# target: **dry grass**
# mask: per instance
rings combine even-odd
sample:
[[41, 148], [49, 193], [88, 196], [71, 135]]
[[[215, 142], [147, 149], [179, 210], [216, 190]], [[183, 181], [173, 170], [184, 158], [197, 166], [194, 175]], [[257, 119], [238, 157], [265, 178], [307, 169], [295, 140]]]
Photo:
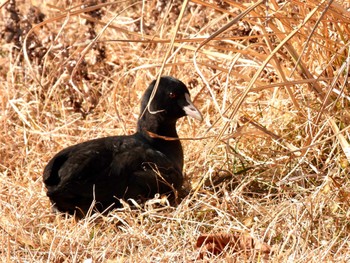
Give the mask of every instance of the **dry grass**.
[[[255, 261], [262, 262], [348, 262], [350, 257], [349, 222], [350, 181], [349, 174], [350, 148], [349, 144], [350, 96], [349, 81], [350, 5], [345, 1], [326, 1], [272, 0], [259, 4], [235, 23], [235, 18], [254, 4], [249, 1], [190, 1], [182, 12], [182, 1], [116, 1], [108, 4], [86, 1], [84, 6], [79, 2], [57, 0], [42, 4], [38, 1], [30, 1], [38, 7], [34, 10], [28, 1], [18, 1], [12, 9], [5, 0], [1, 2], [0, 95], [1, 126], [0, 147], [0, 261], [5, 262], [179, 262], [200, 261], [196, 241], [201, 234], [244, 233], [271, 246], [270, 255], [237, 250], [227, 245], [219, 256], [205, 255], [208, 260], [227, 262]], [[185, 169], [188, 185], [193, 190], [178, 207], [169, 207], [156, 200], [142, 208], [131, 210], [126, 206], [122, 211], [114, 211], [107, 217], [96, 215], [76, 222], [71, 218], [51, 213], [41, 178], [44, 166], [54, 153], [67, 146], [92, 138], [133, 132], [138, 114], [140, 97], [146, 85], [162, 71], [161, 75], [173, 75], [188, 84], [193, 98], [205, 117], [201, 124], [189, 119], [180, 120], [178, 128], [181, 137], [199, 140], [182, 140], [185, 151]]]

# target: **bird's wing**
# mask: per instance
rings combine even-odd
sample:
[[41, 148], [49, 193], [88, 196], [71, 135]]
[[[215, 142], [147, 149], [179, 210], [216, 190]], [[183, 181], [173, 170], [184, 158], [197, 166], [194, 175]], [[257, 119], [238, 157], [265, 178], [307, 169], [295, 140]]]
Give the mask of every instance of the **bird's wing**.
[[179, 187], [182, 183], [182, 174], [171, 161], [162, 153], [152, 148], [146, 143], [136, 140], [132, 137], [111, 137], [111, 139], [95, 140], [69, 147], [61, 151], [49, 162], [44, 171], [44, 182], [49, 190], [59, 190], [59, 188], [81, 188], [75, 190], [91, 189], [91, 185], [95, 185], [96, 191], [103, 195], [107, 195], [113, 192], [116, 196], [121, 197], [125, 196], [132, 197], [136, 195], [150, 196], [157, 192], [166, 192], [170, 189]]
[[120, 175], [125, 185], [125, 191], [121, 197], [126, 198], [136, 198], [137, 196], [148, 197], [153, 197], [155, 193], [163, 193], [172, 191], [182, 185], [183, 177], [181, 172], [174, 165], [170, 159], [162, 153], [146, 145], [140, 145], [138, 146], [116, 155], [114, 158], [111, 170], [112, 175]]
[[56, 186], [67, 181], [78, 180], [86, 180], [102, 172], [109, 167], [113, 159], [113, 151], [110, 147], [106, 147], [106, 143], [102, 140], [94, 140], [79, 144], [66, 148], [54, 156], [47, 165], [44, 170], [44, 176], [43, 174], [44, 183], [48, 186]]

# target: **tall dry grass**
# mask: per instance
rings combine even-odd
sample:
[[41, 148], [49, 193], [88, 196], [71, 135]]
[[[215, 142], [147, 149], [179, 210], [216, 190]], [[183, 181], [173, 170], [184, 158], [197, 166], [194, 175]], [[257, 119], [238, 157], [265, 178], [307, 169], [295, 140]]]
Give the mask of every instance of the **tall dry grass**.
[[[218, 262], [258, 261], [263, 262], [348, 262], [350, 253], [349, 226], [349, 198], [350, 194], [349, 169], [350, 154], [349, 139], [349, 72], [350, 4], [345, 1], [223, 1], [117, 1], [105, 3], [94, 1], [17, 1], [1, 1], [0, 96], [1, 123], [0, 150], [0, 258], [2, 262], [184, 262], [206, 260]], [[188, 84], [191, 94], [204, 116], [204, 122], [200, 124], [190, 119], [182, 119], [178, 125], [180, 137], [184, 138], [186, 185], [191, 191], [178, 207], [169, 207], [164, 200], [154, 199], [144, 207], [132, 210], [127, 206], [104, 217], [97, 214], [77, 222], [72, 218], [52, 213], [41, 178], [44, 165], [60, 149], [85, 140], [103, 136], [133, 133], [137, 119], [140, 99], [145, 88], [158, 74], [175, 76]], [[229, 245], [220, 249], [219, 255], [203, 254], [196, 246], [197, 238], [205, 233], [214, 235], [242, 233], [271, 246], [271, 253], [238, 249]]]

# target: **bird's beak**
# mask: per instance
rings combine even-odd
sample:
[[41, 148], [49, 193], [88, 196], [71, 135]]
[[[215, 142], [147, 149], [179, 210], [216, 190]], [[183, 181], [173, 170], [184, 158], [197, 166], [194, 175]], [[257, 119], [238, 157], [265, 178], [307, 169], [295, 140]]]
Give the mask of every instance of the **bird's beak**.
[[189, 94], [186, 93], [185, 96], [186, 102], [189, 104], [185, 106], [184, 105], [183, 109], [187, 116], [193, 117], [194, 118], [200, 121], [204, 120], [203, 119], [202, 114], [200, 112], [194, 105], [190, 98]]

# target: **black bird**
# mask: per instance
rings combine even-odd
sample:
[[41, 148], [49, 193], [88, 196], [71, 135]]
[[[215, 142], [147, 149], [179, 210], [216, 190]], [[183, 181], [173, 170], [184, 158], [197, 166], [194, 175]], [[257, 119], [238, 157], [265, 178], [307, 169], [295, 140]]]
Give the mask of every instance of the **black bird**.
[[132, 135], [105, 137], [84, 142], [65, 148], [54, 156], [45, 167], [43, 177], [47, 192], [54, 209], [81, 217], [85, 216], [92, 206], [94, 210], [105, 212], [121, 206], [119, 199], [127, 200], [131, 198], [137, 200], [143, 200], [154, 197], [155, 193], [170, 194], [181, 187], [183, 182], [183, 150], [176, 131], [176, 121], [186, 115], [202, 121], [201, 114], [191, 101], [189, 91], [183, 82], [172, 77], [166, 76], [160, 78], [158, 88], [154, 90], [156, 81], [152, 82], [145, 92], [141, 102], [141, 112], [138, 120], [136, 133]]

